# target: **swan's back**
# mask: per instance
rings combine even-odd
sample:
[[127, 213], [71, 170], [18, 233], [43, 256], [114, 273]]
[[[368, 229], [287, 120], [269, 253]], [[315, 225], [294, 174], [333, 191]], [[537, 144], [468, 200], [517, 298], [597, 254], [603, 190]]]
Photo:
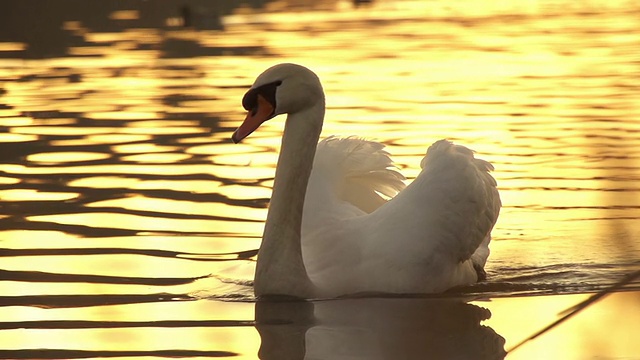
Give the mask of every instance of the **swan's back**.
[[[487, 258], [490, 233], [499, 213], [500, 203], [495, 181], [488, 172], [494, 168], [488, 162], [474, 158], [472, 151], [444, 140], [433, 143], [421, 163], [422, 171], [414, 181], [404, 189], [403, 178], [396, 170], [381, 144], [354, 138], [330, 138], [319, 144], [307, 193], [303, 225], [303, 254], [308, 273], [313, 282], [328, 296], [357, 292], [423, 293], [443, 291], [453, 286], [472, 283], [479, 279], [477, 270], [481, 271]], [[395, 193], [399, 193], [388, 202], [385, 197], [392, 197]]]

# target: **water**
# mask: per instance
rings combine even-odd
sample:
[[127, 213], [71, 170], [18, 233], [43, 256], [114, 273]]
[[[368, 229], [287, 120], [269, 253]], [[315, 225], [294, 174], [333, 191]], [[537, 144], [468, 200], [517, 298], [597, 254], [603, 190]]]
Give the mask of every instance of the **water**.
[[[256, 358], [267, 358], [344, 358], [469, 358], [469, 353], [490, 359], [557, 318], [557, 313], [640, 268], [640, 169], [640, 69], [640, 28], [636, 3], [620, 1], [576, 3], [559, 0], [512, 5], [399, 1], [380, 2], [357, 9], [344, 2], [321, 2], [318, 9], [293, 9], [287, 3], [272, 3], [261, 11], [238, 10], [222, 19], [225, 30], [152, 29], [94, 30], [72, 22], [64, 26], [91, 44], [72, 45], [65, 56], [36, 60], [0, 59], [0, 254], [2, 258], [0, 289], [0, 356], [29, 358], [191, 356]], [[315, 70], [324, 82], [328, 106], [323, 135], [354, 134], [382, 141], [409, 180], [417, 175], [420, 161], [429, 144], [443, 137], [468, 146], [494, 164], [504, 206], [494, 232], [487, 282], [426, 299], [359, 299], [301, 304], [255, 306], [250, 285], [269, 197], [283, 120], [272, 120], [240, 145], [230, 144], [230, 134], [244, 117], [239, 99], [264, 68], [283, 61], [302, 63]], [[628, 334], [638, 333], [638, 282], [620, 293], [556, 331], [511, 354], [509, 358], [632, 356], [640, 351]], [[475, 300], [468, 304], [449, 301], [458, 297]]]

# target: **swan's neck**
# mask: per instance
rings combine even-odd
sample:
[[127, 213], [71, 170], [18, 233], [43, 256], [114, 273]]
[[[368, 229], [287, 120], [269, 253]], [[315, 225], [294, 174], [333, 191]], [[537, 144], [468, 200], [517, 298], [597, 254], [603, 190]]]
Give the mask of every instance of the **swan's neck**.
[[324, 101], [319, 101], [316, 105], [306, 110], [290, 114], [286, 120], [281, 149], [277, 165], [274, 186], [261, 246], [259, 250], [254, 283], [255, 296], [281, 295], [302, 298], [313, 298], [316, 292], [315, 288], [308, 276], [303, 261], [301, 247], [301, 224], [306, 190], [324, 117]]

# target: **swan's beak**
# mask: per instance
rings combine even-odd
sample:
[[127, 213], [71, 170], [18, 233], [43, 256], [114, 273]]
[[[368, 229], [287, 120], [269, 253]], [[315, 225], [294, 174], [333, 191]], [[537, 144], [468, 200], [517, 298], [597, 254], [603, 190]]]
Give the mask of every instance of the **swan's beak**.
[[264, 121], [271, 119], [274, 115], [275, 110], [274, 106], [261, 95], [257, 94], [258, 101], [258, 105], [255, 109], [249, 110], [243, 123], [236, 129], [231, 138], [234, 143], [238, 143], [258, 128]]

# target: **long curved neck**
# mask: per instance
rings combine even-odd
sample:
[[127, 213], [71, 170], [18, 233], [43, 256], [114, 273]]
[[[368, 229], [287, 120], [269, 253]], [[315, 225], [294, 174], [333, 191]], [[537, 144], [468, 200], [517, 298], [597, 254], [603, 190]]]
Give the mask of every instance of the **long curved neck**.
[[317, 144], [322, 127], [325, 107], [323, 98], [314, 107], [289, 115], [286, 120], [281, 149], [277, 165], [274, 186], [261, 246], [259, 250], [254, 283], [255, 296], [261, 297], [273, 295], [291, 296], [301, 298], [314, 298], [316, 291], [307, 274], [303, 261], [301, 247], [301, 232], [302, 216], [306, 190], [313, 163]]

